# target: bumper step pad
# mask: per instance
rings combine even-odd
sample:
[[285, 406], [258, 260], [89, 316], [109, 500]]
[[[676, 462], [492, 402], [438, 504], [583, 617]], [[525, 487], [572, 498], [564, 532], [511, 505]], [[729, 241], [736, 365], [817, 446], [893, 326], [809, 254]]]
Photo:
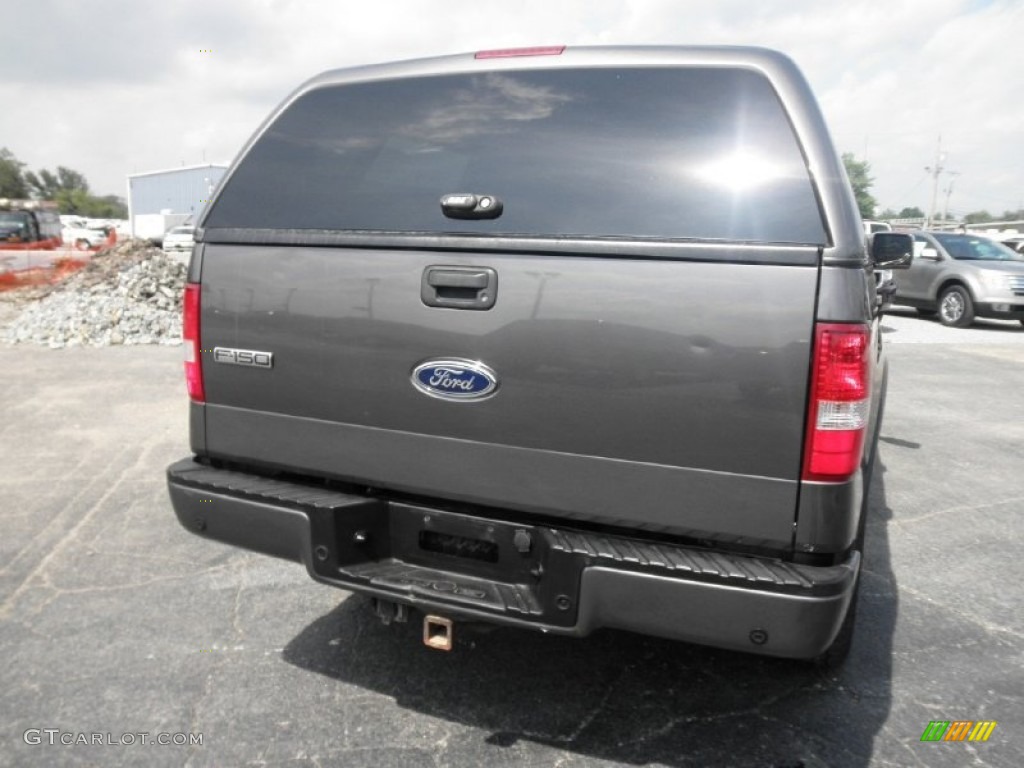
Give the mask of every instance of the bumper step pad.
[[349, 506], [355, 502], [365, 503], [365, 498], [325, 488], [319, 488], [242, 472], [207, 466], [186, 458], [168, 467], [168, 479], [197, 489], [247, 498], [267, 503], [295, 508], [306, 508], [330, 510]]
[[[216, 494], [223, 504], [203, 508], [205, 514], [234, 508], [220, 526], [212, 518], [202, 534], [260, 551], [305, 561], [316, 579], [341, 587], [372, 592], [383, 598], [444, 605], [477, 613], [497, 614], [543, 624], [569, 627], [575, 620], [582, 573], [592, 567], [782, 594], [825, 597], [842, 591], [849, 578], [848, 566], [818, 567], [603, 534], [506, 521], [381, 498], [370, 498], [322, 487], [207, 466], [185, 459], [167, 469], [172, 491], [194, 495]], [[277, 508], [303, 531], [286, 537], [279, 528], [274, 541], [259, 542], [259, 531], [272, 528], [263, 518]], [[464, 542], [466, 551], [493, 551], [497, 554], [486, 562], [440, 548], [430, 549], [429, 541]], [[244, 538], [229, 533], [244, 527], [239, 521], [251, 521]], [[280, 541], [298, 542], [289, 544], [291, 554], [285, 552]]]
[[594, 534], [552, 529], [543, 529], [552, 550], [589, 558], [595, 564], [612, 564], [627, 567], [632, 566], [655, 571], [732, 583], [749, 588], [766, 588], [810, 594], [829, 594], [836, 583], [844, 580], [847, 570], [844, 566], [822, 567], [806, 566], [774, 560], [702, 550]]

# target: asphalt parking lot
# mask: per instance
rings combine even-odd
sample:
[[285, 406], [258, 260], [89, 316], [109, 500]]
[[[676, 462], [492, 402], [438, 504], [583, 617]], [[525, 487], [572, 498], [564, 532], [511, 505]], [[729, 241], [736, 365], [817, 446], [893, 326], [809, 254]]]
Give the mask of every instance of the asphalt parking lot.
[[[179, 528], [166, 497], [163, 467], [188, 453], [181, 348], [151, 347], [58, 350], [0, 347], [0, 494], [0, 638], [6, 659], [0, 671], [0, 765], [301, 766], [776, 766], [1024, 766], [1024, 557], [1024, 327], [997, 322], [954, 331], [898, 310], [884, 322], [891, 358], [890, 391], [871, 506], [858, 632], [851, 658], [839, 673], [823, 673], [803, 665], [605, 631], [580, 642], [511, 630], [460, 633], [452, 654], [427, 650], [418, 639], [419, 624], [381, 626], [362, 599], [313, 583], [299, 566], [241, 552], [193, 537]], [[993, 720], [999, 722], [987, 743], [922, 743], [919, 738], [931, 720]], [[151, 744], [162, 733], [171, 741], [201, 737], [202, 745]]]

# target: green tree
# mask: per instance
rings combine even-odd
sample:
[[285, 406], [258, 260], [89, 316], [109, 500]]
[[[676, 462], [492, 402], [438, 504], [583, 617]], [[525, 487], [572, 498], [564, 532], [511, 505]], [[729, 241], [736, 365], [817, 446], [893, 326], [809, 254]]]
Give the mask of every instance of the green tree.
[[32, 193], [37, 199], [50, 200], [57, 200], [61, 192], [69, 192], [78, 191], [89, 194], [89, 186], [83, 174], [59, 165], [54, 173], [46, 169], [41, 169], [38, 174], [30, 171], [25, 174], [25, 179], [31, 189]]
[[979, 224], [989, 222], [994, 220], [991, 214], [984, 210], [969, 213], [964, 216], [964, 224]]
[[83, 216], [91, 216], [88, 212], [93, 198], [88, 192], [80, 189], [58, 189], [48, 198], [56, 202], [62, 214], [75, 214]]
[[63, 166], [58, 166], [55, 171], [40, 169], [38, 173], [30, 171], [24, 174], [24, 178], [34, 198], [55, 201], [62, 213], [79, 215], [91, 218], [127, 218], [127, 208], [122, 199], [113, 195], [98, 197], [91, 194], [88, 182], [82, 173]]
[[912, 207], [905, 207], [898, 213], [898, 218], [925, 218], [925, 212], [916, 206]]
[[1016, 210], [1008, 210], [1003, 213], [1001, 220], [1006, 221], [1015, 221], [1024, 220], [1024, 207]]
[[123, 199], [115, 195], [107, 195], [101, 197], [91, 196], [86, 211], [84, 215], [91, 218], [112, 219], [127, 219], [128, 215], [127, 205]]
[[25, 163], [18, 161], [14, 154], [5, 147], [0, 150], [0, 197], [13, 198], [27, 198], [30, 194], [22, 172]]
[[873, 219], [877, 203], [875, 199], [869, 192], [874, 180], [870, 175], [870, 165], [865, 161], [857, 161], [852, 153], [843, 153], [842, 158], [862, 219]]

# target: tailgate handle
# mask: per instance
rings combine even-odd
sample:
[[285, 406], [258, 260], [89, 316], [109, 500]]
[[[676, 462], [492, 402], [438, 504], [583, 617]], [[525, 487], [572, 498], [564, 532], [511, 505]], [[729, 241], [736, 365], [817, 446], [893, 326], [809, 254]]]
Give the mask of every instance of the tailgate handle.
[[497, 288], [497, 275], [494, 269], [483, 267], [429, 266], [424, 271], [421, 283], [421, 299], [426, 306], [476, 310], [490, 309], [495, 303]]

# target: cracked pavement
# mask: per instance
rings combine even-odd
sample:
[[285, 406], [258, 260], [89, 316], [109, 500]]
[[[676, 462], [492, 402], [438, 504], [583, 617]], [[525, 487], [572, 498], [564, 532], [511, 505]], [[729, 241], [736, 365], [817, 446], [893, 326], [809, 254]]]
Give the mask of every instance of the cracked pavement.
[[[0, 348], [0, 385], [4, 403], [0, 425], [0, 637], [6, 658], [0, 673], [0, 764], [204, 766], [776, 766], [1024, 766], [1024, 560], [1021, 556], [1024, 503], [1024, 333], [984, 326], [955, 334], [902, 312], [884, 321], [891, 341], [890, 391], [872, 498], [857, 634], [851, 658], [840, 672], [824, 673], [799, 663], [754, 657], [616, 632], [600, 632], [582, 641], [513, 630], [456, 626], [456, 649], [449, 655], [424, 648], [416, 621], [384, 627], [372, 616], [366, 600], [312, 582], [301, 567], [207, 542], [180, 530], [166, 497], [163, 469], [188, 451], [180, 349], [151, 347], [51, 350], [30, 347]], [[22, 734], [33, 727], [75, 734], [202, 733], [202, 746], [26, 744]], [[990, 719], [999, 723], [987, 744], [919, 742], [929, 720]]]

